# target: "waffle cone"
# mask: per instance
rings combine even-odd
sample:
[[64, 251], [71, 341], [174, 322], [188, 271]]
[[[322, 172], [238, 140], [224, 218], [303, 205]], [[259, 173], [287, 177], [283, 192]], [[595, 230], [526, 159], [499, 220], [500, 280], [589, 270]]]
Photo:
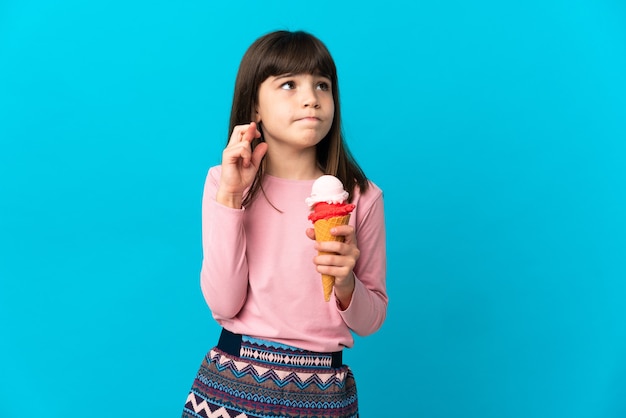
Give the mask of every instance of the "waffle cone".
[[[350, 218], [350, 214], [342, 216], [334, 217], [327, 219], [320, 219], [315, 222], [314, 226], [316, 241], [320, 242], [325, 241], [337, 241], [344, 242], [344, 236], [335, 236], [331, 235], [330, 230], [334, 227], [348, 224]], [[335, 281], [335, 277], [330, 275], [321, 274], [324, 296], [326, 302], [330, 301], [330, 297]], [[331, 253], [319, 251], [318, 255], [330, 254]]]

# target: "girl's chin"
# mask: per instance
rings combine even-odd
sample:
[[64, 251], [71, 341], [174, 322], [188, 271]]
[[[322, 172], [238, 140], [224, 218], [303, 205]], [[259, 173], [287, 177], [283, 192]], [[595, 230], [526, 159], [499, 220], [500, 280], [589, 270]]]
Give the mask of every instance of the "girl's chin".
[[300, 133], [295, 133], [287, 137], [271, 138], [265, 137], [265, 142], [271, 147], [273, 143], [278, 144], [289, 146], [295, 146], [299, 148], [306, 148], [317, 145], [325, 137], [316, 132], [304, 132]]

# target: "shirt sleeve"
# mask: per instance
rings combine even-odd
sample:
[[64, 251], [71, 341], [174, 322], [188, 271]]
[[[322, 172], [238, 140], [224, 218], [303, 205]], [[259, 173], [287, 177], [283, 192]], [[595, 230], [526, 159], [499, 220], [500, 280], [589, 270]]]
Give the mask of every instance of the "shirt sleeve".
[[355, 287], [350, 304], [346, 310], [340, 311], [341, 316], [348, 327], [354, 331], [357, 335], [364, 336], [374, 333], [381, 327], [386, 317], [388, 298], [386, 291], [386, 235], [384, 217], [384, 209], [382, 191], [373, 185], [368, 192], [375, 194], [372, 204], [357, 218], [356, 231], [356, 239], [360, 252], [360, 256], [354, 269], [355, 279]]
[[219, 174], [214, 170], [210, 170], [205, 182], [202, 204], [202, 235], [203, 257], [201, 272], [201, 287], [203, 295], [213, 315], [216, 320], [227, 319], [235, 317], [246, 301], [248, 282], [248, 266], [246, 258], [246, 237], [244, 229], [244, 209], [236, 209], [225, 206], [216, 201], [216, 197], [219, 180]]

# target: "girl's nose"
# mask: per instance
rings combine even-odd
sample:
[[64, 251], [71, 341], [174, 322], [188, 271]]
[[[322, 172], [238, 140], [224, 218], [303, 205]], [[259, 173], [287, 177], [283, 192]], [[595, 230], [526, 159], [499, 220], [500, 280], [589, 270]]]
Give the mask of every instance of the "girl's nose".
[[320, 108], [320, 105], [316, 95], [314, 94], [310, 94], [305, 98], [304, 103], [304, 107]]
[[304, 107], [308, 107], [319, 108], [320, 106], [316, 92], [314, 89], [306, 89], [303, 94], [304, 94], [303, 101]]

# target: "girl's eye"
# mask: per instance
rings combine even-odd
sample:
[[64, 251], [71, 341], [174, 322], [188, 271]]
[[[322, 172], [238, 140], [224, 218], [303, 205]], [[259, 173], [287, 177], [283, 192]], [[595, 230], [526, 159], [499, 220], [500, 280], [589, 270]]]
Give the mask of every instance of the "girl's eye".
[[292, 81], [287, 81], [281, 85], [281, 88], [286, 90], [290, 90], [295, 88], [295, 83]]
[[320, 82], [317, 84], [317, 88], [320, 90], [324, 91], [328, 91], [330, 90], [330, 86], [329, 83], [325, 82]]

